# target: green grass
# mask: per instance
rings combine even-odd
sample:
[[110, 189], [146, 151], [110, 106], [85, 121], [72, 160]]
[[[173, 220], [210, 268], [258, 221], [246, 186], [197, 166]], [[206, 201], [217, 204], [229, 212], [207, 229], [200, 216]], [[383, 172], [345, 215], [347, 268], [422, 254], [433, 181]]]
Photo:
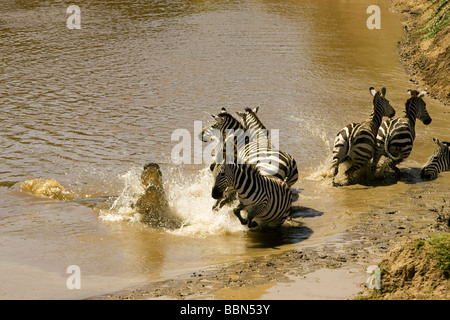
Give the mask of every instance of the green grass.
[[421, 36], [420, 39], [425, 40], [433, 38], [438, 32], [450, 24], [450, 14], [449, 10], [450, 6], [449, 0], [436, 0], [421, 13], [424, 14], [429, 10], [433, 10], [432, 14], [420, 28], [416, 33]]
[[425, 250], [429, 254], [436, 260], [441, 271], [446, 274], [450, 276], [450, 234], [441, 234], [426, 240], [419, 240], [415, 243], [415, 247], [418, 252]]
[[426, 251], [429, 253], [437, 260], [439, 268], [446, 274], [450, 275], [450, 234], [443, 234], [431, 238], [427, 240], [428, 243], [431, 247]]

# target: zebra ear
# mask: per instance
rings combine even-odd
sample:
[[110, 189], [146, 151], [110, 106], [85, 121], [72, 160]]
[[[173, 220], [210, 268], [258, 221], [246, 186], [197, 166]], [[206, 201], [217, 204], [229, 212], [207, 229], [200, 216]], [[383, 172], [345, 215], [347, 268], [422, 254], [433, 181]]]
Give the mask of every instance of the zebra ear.
[[255, 114], [258, 112], [259, 108], [259, 106], [258, 106], [256, 107], [252, 110]]
[[409, 95], [412, 95], [412, 91], [413, 90], [409, 89], [407, 91]]
[[438, 139], [437, 138], [433, 138], [434, 143], [440, 147], [441, 149], [445, 149], [447, 146]]
[[384, 87], [382, 87], [381, 92], [383, 96], [384, 98], [386, 94], [386, 88]]
[[375, 96], [376, 92], [377, 91], [373, 88], [375, 87], [370, 87], [369, 90], [372, 96]]
[[420, 94], [418, 96], [419, 98], [424, 97], [427, 93], [426, 88], [424, 91], [420, 92]]
[[245, 114], [245, 113], [237, 111], [236, 112], [236, 113], [239, 117], [244, 118]]
[[223, 107], [221, 109], [221, 113], [228, 113], [226, 109]]

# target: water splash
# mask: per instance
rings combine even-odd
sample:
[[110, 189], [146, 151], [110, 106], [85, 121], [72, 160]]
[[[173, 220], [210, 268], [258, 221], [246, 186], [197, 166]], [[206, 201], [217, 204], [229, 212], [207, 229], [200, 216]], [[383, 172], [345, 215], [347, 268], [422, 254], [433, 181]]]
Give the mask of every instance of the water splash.
[[140, 177], [142, 170], [141, 168], [134, 167], [124, 174], [120, 175], [120, 179], [123, 181], [124, 185], [123, 191], [117, 198], [108, 210], [100, 210], [99, 218], [104, 221], [114, 221], [118, 222], [122, 221], [129, 222], [139, 222], [141, 218], [140, 214], [133, 208], [133, 204], [144, 194], [144, 189], [140, 181]]
[[[236, 232], [242, 232], [247, 230], [238, 220], [233, 214], [230, 206], [226, 206], [216, 212], [211, 211], [215, 200], [211, 196], [212, 182], [212, 177], [208, 167], [201, 170], [195, 173], [188, 173], [186, 168], [179, 166], [172, 166], [163, 171], [164, 188], [170, 208], [176, 216], [182, 220], [182, 224], [180, 228], [172, 229], [167, 228], [166, 231], [175, 235], [201, 237], [230, 234]], [[119, 177], [124, 183], [123, 191], [108, 210], [102, 210], [100, 214], [100, 218], [105, 221], [142, 223], [142, 217], [133, 206], [139, 198], [145, 191], [140, 181], [140, 176], [143, 169], [137, 168], [133, 168]]]

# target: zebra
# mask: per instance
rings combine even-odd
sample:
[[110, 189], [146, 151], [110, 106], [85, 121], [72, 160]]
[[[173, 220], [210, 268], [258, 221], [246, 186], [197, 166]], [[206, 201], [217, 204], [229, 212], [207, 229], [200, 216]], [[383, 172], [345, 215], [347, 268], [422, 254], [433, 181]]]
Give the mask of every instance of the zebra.
[[436, 179], [439, 173], [445, 171], [450, 171], [450, 142], [441, 142], [438, 138], [433, 138], [434, 142], [438, 147], [434, 152], [426, 164], [422, 168], [420, 171], [420, 175], [421, 179], [425, 180], [429, 180]]
[[258, 153], [259, 151], [256, 146], [261, 145], [265, 140], [261, 138], [264, 134], [252, 132], [252, 130], [246, 130], [243, 125], [223, 108], [217, 116], [213, 115], [215, 121], [203, 129], [199, 136], [202, 141], [207, 141], [214, 139], [211, 134], [213, 133], [222, 135], [224, 147], [227, 145], [227, 141], [233, 139], [233, 144], [236, 148], [235, 150], [237, 157], [234, 162], [239, 163], [247, 162], [251, 164], [255, 164], [263, 175], [270, 175], [285, 181], [290, 171], [284, 164], [284, 157], [280, 151], [269, 148], [264, 148], [263, 152]]
[[426, 108], [426, 103], [421, 99], [425, 96], [426, 91], [419, 92], [416, 90], [407, 89], [410, 96], [406, 102], [405, 107], [405, 116], [394, 119], [386, 119], [381, 125], [378, 131], [376, 142], [376, 149], [372, 165], [372, 171], [375, 172], [378, 163], [382, 155], [390, 159], [389, 165], [397, 175], [401, 172], [396, 166], [410, 156], [412, 150], [415, 137], [415, 128], [416, 118], [421, 120], [425, 125], [429, 125], [432, 120]]
[[376, 134], [381, 123], [383, 116], [393, 117], [396, 112], [385, 97], [387, 88], [383, 87], [380, 92], [371, 87], [368, 90], [373, 97], [373, 112], [370, 119], [360, 123], [352, 123], [343, 128], [337, 135], [334, 141], [333, 156], [331, 168], [333, 172], [333, 185], [338, 185], [335, 181], [335, 177], [337, 176], [340, 164], [346, 161], [351, 161], [352, 165], [345, 173], [348, 176], [356, 171], [371, 160], [374, 154]]
[[[218, 199], [222, 198], [225, 191], [229, 186], [238, 192], [239, 206], [232, 211], [238, 218], [243, 225], [247, 225], [249, 228], [262, 227], [275, 227], [279, 226], [290, 216], [291, 210], [292, 194], [289, 187], [285, 182], [271, 176], [262, 175], [257, 166], [252, 164], [219, 163], [214, 165], [213, 173], [214, 179], [214, 183], [211, 194], [214, 199]], [[246, 210], [248, 214], [246, 218], [241, 217], [241, 210]]]
[[[251, 146], [261, 148], [261, 145], [266, 145], [271, 150], [273, 147], [270, 140], [267, 136], [267, 130], [256, 114], [259, 108], [259, 107], [253, 108], [255, 109], [246, 108], [245, 113], [237, 112], [235, 113], [241, 118], [240, 123], [248, 130], [254, 133], [261, 133], [259, 137], [258, 145], [254, 144]], [[277, 165], [286, 168], [286, 175], [284, 180], [291, 188], [298, 180], [298, 170], [296, 162], [294, 158], [288, 153], [279, 150], [278, 160]], [[259, 152], [255, 150], [253, 153], [249, 148], [246, 151], [250, 154], [258, 155], [264, 151], [262, 150]], [[267, 141], [265, 144], [261, 139], [266, 139]]]
[[[219, 163], [226, 159], [226, 163], [240, 163], [247, 162], [257, 166], [262, 175], [273, 176], [284, 181], [291, 170], [286, 167], [285, 162], [286, 157], [284, 153], [270, 148], [262, 148], [263, 145], [267, 146], [267, 138], [264, 138], [265, 130], [253, 131], [247, 129], [223, 107], [218, 115], [212, 115], [214, 122], [204, 128], [199, 135], [200, 140], [207, 142], [214, 139], [218, 140], [218, 146], [222, 148], [222, 154], [227, 156], [220, 159], [220, 153], [215, 155], [215, 162]], [[235, 199], [235, 192], [230, 189], [225, 199], [217, 201], [213, 206], [213, 210], [220, 208], [225, 204]], [[234, 149], [232, 153], [233, 161], [230, 161], [230, 156], [226, 146], [230, 146], [229, 141]]]

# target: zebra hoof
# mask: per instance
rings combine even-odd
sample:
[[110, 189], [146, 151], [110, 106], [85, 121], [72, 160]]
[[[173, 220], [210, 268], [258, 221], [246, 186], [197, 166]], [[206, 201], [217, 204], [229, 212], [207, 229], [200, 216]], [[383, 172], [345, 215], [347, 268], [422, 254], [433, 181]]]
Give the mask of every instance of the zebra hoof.
[[212, 211], [215, 212], [219, 211], [221, 207], [220, 204], [220, 203], [218, 200], [212, 207]]
[[332, 183], [333, 187], [339, 187], [344, 185], [341, 183], [335, 182], [334, 179]]
[[249, 222], [248, 227], [250, 228], [254, 228], [258, 226], [258, 223], [254, 221], [250, 221], [252, 222]]

